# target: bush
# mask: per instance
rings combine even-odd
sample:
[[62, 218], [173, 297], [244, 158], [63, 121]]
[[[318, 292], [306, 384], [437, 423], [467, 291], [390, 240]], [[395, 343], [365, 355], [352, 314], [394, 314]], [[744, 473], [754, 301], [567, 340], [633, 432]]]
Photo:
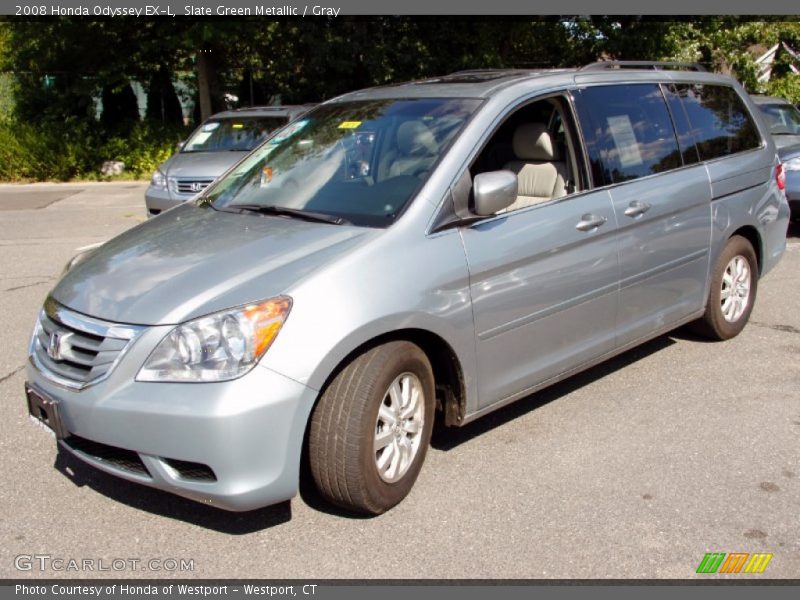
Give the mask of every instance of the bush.
[[0, 123], [0, 179], [8, 181], [55, 179], [65, 180], [81, 175], [86, 169], [86, 148], [90, 145], [77, 143], [77, 131], [70, 136], [55, 131], [43, 131], [33, 126], [11, 119], [3, 119]]
[[118, 160], [125, 164], [125, 177], [149, 177], [153, 170], [174, 151], [175, 144], [186, 135], [184, 128], [155, 125], [145, 122], [134, 124], [127, 133], [108, 134], [97, 124], [70, 122], [57, 125], [33, 125], [10, 118], [0, 118], [0, 181], [58, 180], [63, 181], [76, 178], [103, 179], [100, 170], [103, 161]]
[[795, 104], [800, 103], [800, 75], [791, 73], [782, 78], [774, 78], [768, 83], [767, 91], [770, 95], [782, 97]]

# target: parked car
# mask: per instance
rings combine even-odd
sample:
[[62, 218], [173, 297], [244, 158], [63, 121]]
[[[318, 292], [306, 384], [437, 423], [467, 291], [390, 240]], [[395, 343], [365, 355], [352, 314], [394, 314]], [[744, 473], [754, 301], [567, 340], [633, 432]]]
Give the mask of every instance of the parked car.
[[289, 499], [296, 494], [304, 449], [313, 479], [325, 499], [348, 509], [376, 515], [393, 507], [410, 492], [424, 461], [434, 420], [456, 427], [689, 322], [713, 340], [737, 336], [749, 319], [760, 279], [773, 269], [784, 251], [789, 212], [773, 140], [744, 90], [729, 77], [690, 70], [661, 70], [662, 64], [603, 63], [582, 69], [470, 71], [412, 83], [353, 92], [324, 103], [271, 138], [193, 200], [119, 235], [74, 263], [47, 297], [31, 339], [25, 386], [31, 416], [52, 428], [62, 449], [108, 473], [229, 510], [248, 510]]
[[200, 125], [185, 141], [178, 145], [177, 152], [161, 165], [153, 175], [145, 196], [147, 215], [152, 217], [195, 196], [275, 131], [309, 110], [312, 105], [282, 106], [252, 107], [226, 111], [214, 115]]
[[800, 110], [785, 99], [767, 96], [753, 95], [752, 99], [762, 112], [776, 144], [785, 174], [786, 193], [790, 206], [793, 220], [800, 220]]

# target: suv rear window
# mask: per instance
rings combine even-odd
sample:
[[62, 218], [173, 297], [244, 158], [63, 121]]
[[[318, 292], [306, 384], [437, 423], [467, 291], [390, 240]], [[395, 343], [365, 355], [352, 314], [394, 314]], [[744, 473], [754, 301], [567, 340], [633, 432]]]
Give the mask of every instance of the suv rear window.
[[591, 164], [595, 185], [618, 183], [665, 171], [683, 165], [681, 155], [669, 112], [660, 88], [656, 83], [589, 87], [576, 94], [576, 104]]
[[770, 128], [770, 132], [774, 135], [800, 135], [800, 111], [795, 107], [789, 104], [768, 104], [759, 106], [766, 119], [767, 123]]
[[674, 89], [682, 101], [701, 160], [709, 160], [752, 149], [758, 148], [761, 144], [759, 133], [750, 115], [736, 91], [731, 87], [718, 85], [700, 84], [675, 84]]

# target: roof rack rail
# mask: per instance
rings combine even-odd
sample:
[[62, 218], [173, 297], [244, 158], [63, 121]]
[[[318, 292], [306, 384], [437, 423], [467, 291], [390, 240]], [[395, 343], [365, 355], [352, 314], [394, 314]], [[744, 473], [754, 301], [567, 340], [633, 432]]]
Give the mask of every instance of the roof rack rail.
[[248, 106], [239, 107], [232, 109], [232, 113], [233, 112], [247, 111], [256, 109], [261, 110], [280, 110], [284, 108], [283, 106], [269, 105], [254, 105]]
[[629, 68], [641, 68], [659, 70], [665, 69], [684, 70], [688, 70], [702, 72], [707, 72], [707, 69], [702, 65], [698, 63], [679, 62], [669, 61], [622, 61], [611, 60], [607, 61], [599, 61], [588, 64], [580, 68], [581, 71], [594, 71]]

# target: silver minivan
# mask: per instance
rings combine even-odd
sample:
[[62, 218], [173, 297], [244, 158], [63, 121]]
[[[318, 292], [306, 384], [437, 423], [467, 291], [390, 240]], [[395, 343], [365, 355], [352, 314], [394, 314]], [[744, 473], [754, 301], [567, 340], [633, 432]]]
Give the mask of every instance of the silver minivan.
[[579, 69], [535, 71], [482, 70], [350, 93], [327, 102], [280, 130], [196, 198], [145, 222], [72, 261], [44, 304], [31, 340], [26, 389], [30, 415], [51, 428], [62, 448], [104, 472], [229, 510], [242, 511], [290, 499], [297, 493], [302, 455], [322, 496], [345, 509], [376, 515], [407, 496], [422, 466], [435, 421], [457, 427], [688, 322], [712, 339], [723, 340], [739, 334], [752, 311], [759, 280], [775, 266], [784, 251], [789, 212], [775, 147], [761, 118], [740, 86], [728, 77], [661, 64], [602, 63]]
[[309, 110], [312, 105], [287, 105], [283, 106], [249, 107], [230, 110], [214, 114], [193, 131], [189, 137], [178, 145], [176, 152], [155, 170], [145, 194], [145, 203], [148, 217], [153, 217], [168, 209], [191, 199], [207, 187], [217, 178], [245, 156], [275, 131]]

